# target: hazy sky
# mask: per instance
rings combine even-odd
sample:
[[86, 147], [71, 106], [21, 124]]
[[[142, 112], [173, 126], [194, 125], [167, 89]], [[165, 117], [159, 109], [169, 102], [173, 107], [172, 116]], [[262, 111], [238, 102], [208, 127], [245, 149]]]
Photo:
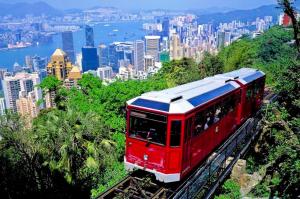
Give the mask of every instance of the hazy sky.
[[[46, 2], [55, 7], [60, 9], [79, 8], [89, 8], [95, 6], [113, 6], [118, 8], [129, 9], [151, 9], [155, 8], [174, 9], [191, 9], [198, 8], [221, 7], [232, 8], [247, 9], [257, 7], [263, 5], [273, 4], [276, 3], [276, 0], [43, 0]], [[11, 2], [9, 3], [18, 2], [31, 2], [42, 1], [40, 0], [0, 0], [0, 2], [6, 3]]]

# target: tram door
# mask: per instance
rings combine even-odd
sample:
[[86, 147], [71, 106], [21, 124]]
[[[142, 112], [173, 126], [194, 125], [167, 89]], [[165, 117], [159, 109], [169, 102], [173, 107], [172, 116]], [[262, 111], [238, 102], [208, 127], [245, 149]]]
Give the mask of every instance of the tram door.
[[191, 146], [192, 122], [192, 118], [193, 117], [189, 118], [185, 121], [185, 127], [183, 143], [183, 148], [182, 165], [182, 173], [184, 173], [189, 170], [189, 169], [191, 165]]

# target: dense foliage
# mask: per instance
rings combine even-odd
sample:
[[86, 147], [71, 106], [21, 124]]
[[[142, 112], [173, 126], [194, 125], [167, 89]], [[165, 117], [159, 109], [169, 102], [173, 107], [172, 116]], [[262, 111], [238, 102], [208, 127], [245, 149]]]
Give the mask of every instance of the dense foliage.
[[[26, 197], [37, 198], [81, 198], [94, 197], [115, 183], [126, 175], [123, 167], [125, 119], [125, 102], [130, 99], [148, 91], [159, 90], [197, 80], [204, 77], [246, 66], [253, 66], [266, 72], [269, 85], [273, 86], [280, 95], [279, 104], [266, 110], [265, 122], [267, 127], [259, 145], [257, 153], [251, 160], [255, 159], [256, 165], [252, 165], [252, 169], [259, 168], [267, 168], [267, 176], [260, 186], [270, 195], [287, 196], [295, 190], [295, 186], [299, 181], [299, 108], [299, 63], [297, 59], [297, 51], [291, 42], [292, 37], [291, 30], [278, 27], [273, 27], [264, 34], [254, 39], [244, 37], [225, 48], [217, 55], [205, 54], [203, 60], [198, 64], [190, 59], [166, 62], [158, 74], [147, 80], [141, 81], [132, 80], [124, 82], [118, 81], [106, 86], [97, 78], [86, 73], [78, 83], [80, 88], [66, 89], [55, 77], [49, 76], [39, 86], [46, 91], [52, 91], [56, 93], [56, 99], [57, 108], [40, 111], [40, 115], [33, 121], [32, 128], [25, 128], [22, 119], [16, 114], [8, 112], [5, 116], [0, 116], [0, 132], [2, 139], [0, 143], [0, 193], [3, 198], [22, 198]], [[229, 197], [239, 197], [236, 186], [230, 181], [224, 184], [225, 194]], [[259, 186], [253, 193], [255, 195], [262, 196]], [[282, 189], [287, 185], [288, 189]]]
[[[249, 66], [261, 69], [267, 74], [267, 82], [268, 86], [278, 93], [278, 103], [266, 108], [264, 118], [264, 128], [260, 138], [255, 146], [247, 158], [248, 172], [259, 172], [263, 178], [250, 194], [250, 196], [259, 197], [271, 197], [294, 198], [299, 197], [300, 172], [300, 147], [299, 139], [300, 137], [299, 129], [300, 123], [299, 117], [300, 109], [300, 105], [299, 101], [300, 97], [300, 62], [296, 46], [292, 41], [293, 37], [293, 33], [292, 29], [275, 26], [262, 35], [254, 39], [244, 37], [225, 48], [216, 56], [222, 63], [225, 71], [233, 70], [240, 67]], [[225, 193], [216, 198], [232, 198], [232, 196], [228, 196], [228, 191], [222, 190]]]
[[215, 199], [237, 199], [241, 198], [240, 189], [239, 185], [234, 181], [231, 179], [227, 179], [222, 186], [221, 190], [223, 194], [221, 194], [215, 197]]
[[[40, 114], [33, 122], [32, 128], [28, 129], [24, 128], [22, 120], [18, 115], [10, 112], [0, 118], [0, 125], [2, 140], [0, 144], [0, 157], [1, 161], [0, 174], [1, 181], [0, 186], [1, 195], [5, 198], [14, 198], [27, 197], [38, 198], [46, 194], [50, 198], [87, 198], [92, 194], [93, 198], [126, 175], [123, 167], [125, 119], [125, 102], [130, 99], [149, 91], [158, 90], [196, 80], [200, 78], [198, 66], [192, 59], [184, 59], [180, 61], [166, 62], [161, 72], [154, 77], [144, 81], [136, 81], [132, 80], [124, 82], [118, 81], [105, 87], [99, 79], [89, 74], [84, 75], [78, 83], [80, 88], [67, 89], [53, 76], [48, 76], [39, 86], [46, 92], [51, 91], [55, 92], [57, 108], [44, 110]], [[20, 182], [25, 183], [27, 186], [17, 186]]]

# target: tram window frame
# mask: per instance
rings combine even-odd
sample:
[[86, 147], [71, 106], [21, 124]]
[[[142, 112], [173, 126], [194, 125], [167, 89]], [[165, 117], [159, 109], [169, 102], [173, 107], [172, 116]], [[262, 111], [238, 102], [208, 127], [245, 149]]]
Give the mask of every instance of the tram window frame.
[[[170, 146], [173, 147], [180, 147], [181, 145], [181, 139], [182, 125], [182, 121], [180, 120], [171, 120], [170, 138]], [[174, 132], [174, 126], [175, 128], [175, 133], [171, 133]], [[178, 123], [175, 125], [173, 124]], [[175, 139], [175, 143], [174, 141]]]
[[[224, 116], [223, 111], [224, 107], [222, 101], [217, 103], [216, 104], [214, 109], [216, 110], [214, 112], [215, 116], [215, 122], [213, 123], [218, 123]], [[220, 111], [217, 115], [217, 110], [221, 110]], [[217, 117], [218, 119], [217, 121], [216, 119]]]
[[[145, 141], [162, 146], [166, 146], [167, 144], [167, 116], [163, 115], [159, 115], [151, 112], [148, 112], [136, 110], [131, 110], [130, 113], [129, 117], [130, 121], [128, 135], [129, 137], [140, 140]], [[154, 129], [155, 131], [150, 130], [154, 130], [150, 128], [146, 132], [145, 129], [141, 130], [142, 124], [141, 126], [142, 121], [144, 123], [151, 123], [155, 122], [157, 124], [155, 125], [160, 125], [159, 128]], [[148, 139], [148, 135], [151, 138], [151, 140]], [[151, 132], [151, 137], [150, 135]]]
[[191, 138], [192, 134], [191, 130], [192, 132], [193, 122], [193, 117], [191, 117], [185, 120], [185, 126], [184, 139], [184, 143], [187, 143], [190, 138]]
[[253, 89], [253, 85], [252, 84], [247, 87], [246, 95], [246, 99], [249, 100], [252, 98], [253, 98], [253, 93], [254, 95], [253, 91], [254, 93]]
[[[197, 112], [194, 117], [194, 122], [192, 126], [193, 131], [192, 133], [192, 137], [196, 137], [200, 135], [205, 129], [206, 131], [205, 127], [206, 121], [206, 110], [202, 110], [202, 111]], [[198, 128], [198, 125], [202, 125], [200, 126]], [[199, 120], [199, 124], [198, 122]]]

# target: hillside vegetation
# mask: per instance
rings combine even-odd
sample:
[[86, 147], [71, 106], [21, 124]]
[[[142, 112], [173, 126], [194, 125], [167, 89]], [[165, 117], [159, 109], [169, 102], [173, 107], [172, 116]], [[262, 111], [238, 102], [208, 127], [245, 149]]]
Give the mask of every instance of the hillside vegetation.
[[79, 83], [80, 89], [66, 89], [53, 77], [47, 77], [40, 86], [44, 89], [56, 90], [57, 94], [56, 100], [57, 108], [42, 111], [33, 123], [32, 128], [25, 128], [22, 118], [15, 114], [10, 112], [0, 118], [0, 133], [2, 137], [0, 144], [0, 193], [3, 198], [83, 198], [94, 197], [126, 175], [123, 167], [125, 119], [125, 102], [130, 99], [147, 91], [158, 90], [197, 80], [204, 77], [246, 66], [258, 68], [266, 72], [268, 79], [267, 83], [282, 95], [278, 104], [273, 105], [266, 110], [264, 131], [258, 145], [258, 149], [249, 159], [253, 160], [252, 170], [257, 170], [263, 168], [267, 171], [265, 177], [260, 186], [252, 194], [258, 196], [273, 195], [290, 197], [299, 182], [299, 86], [299, 71], [296, 48], [290, 42], [292, 38], [291, 30], [278, 27], [274, 27], [261, 36], [255, 39], [245, 37], [225, 48], [216, 56], [206, 54], [202, 62], [198, 64], [189, 59], [167, 62], [158, 74], [147, 80], [141, 81], [132, 80], [124, 82], [118, 81], [108, 86], [103, 86], [100, 80], [90, 75], [84, 75]]

